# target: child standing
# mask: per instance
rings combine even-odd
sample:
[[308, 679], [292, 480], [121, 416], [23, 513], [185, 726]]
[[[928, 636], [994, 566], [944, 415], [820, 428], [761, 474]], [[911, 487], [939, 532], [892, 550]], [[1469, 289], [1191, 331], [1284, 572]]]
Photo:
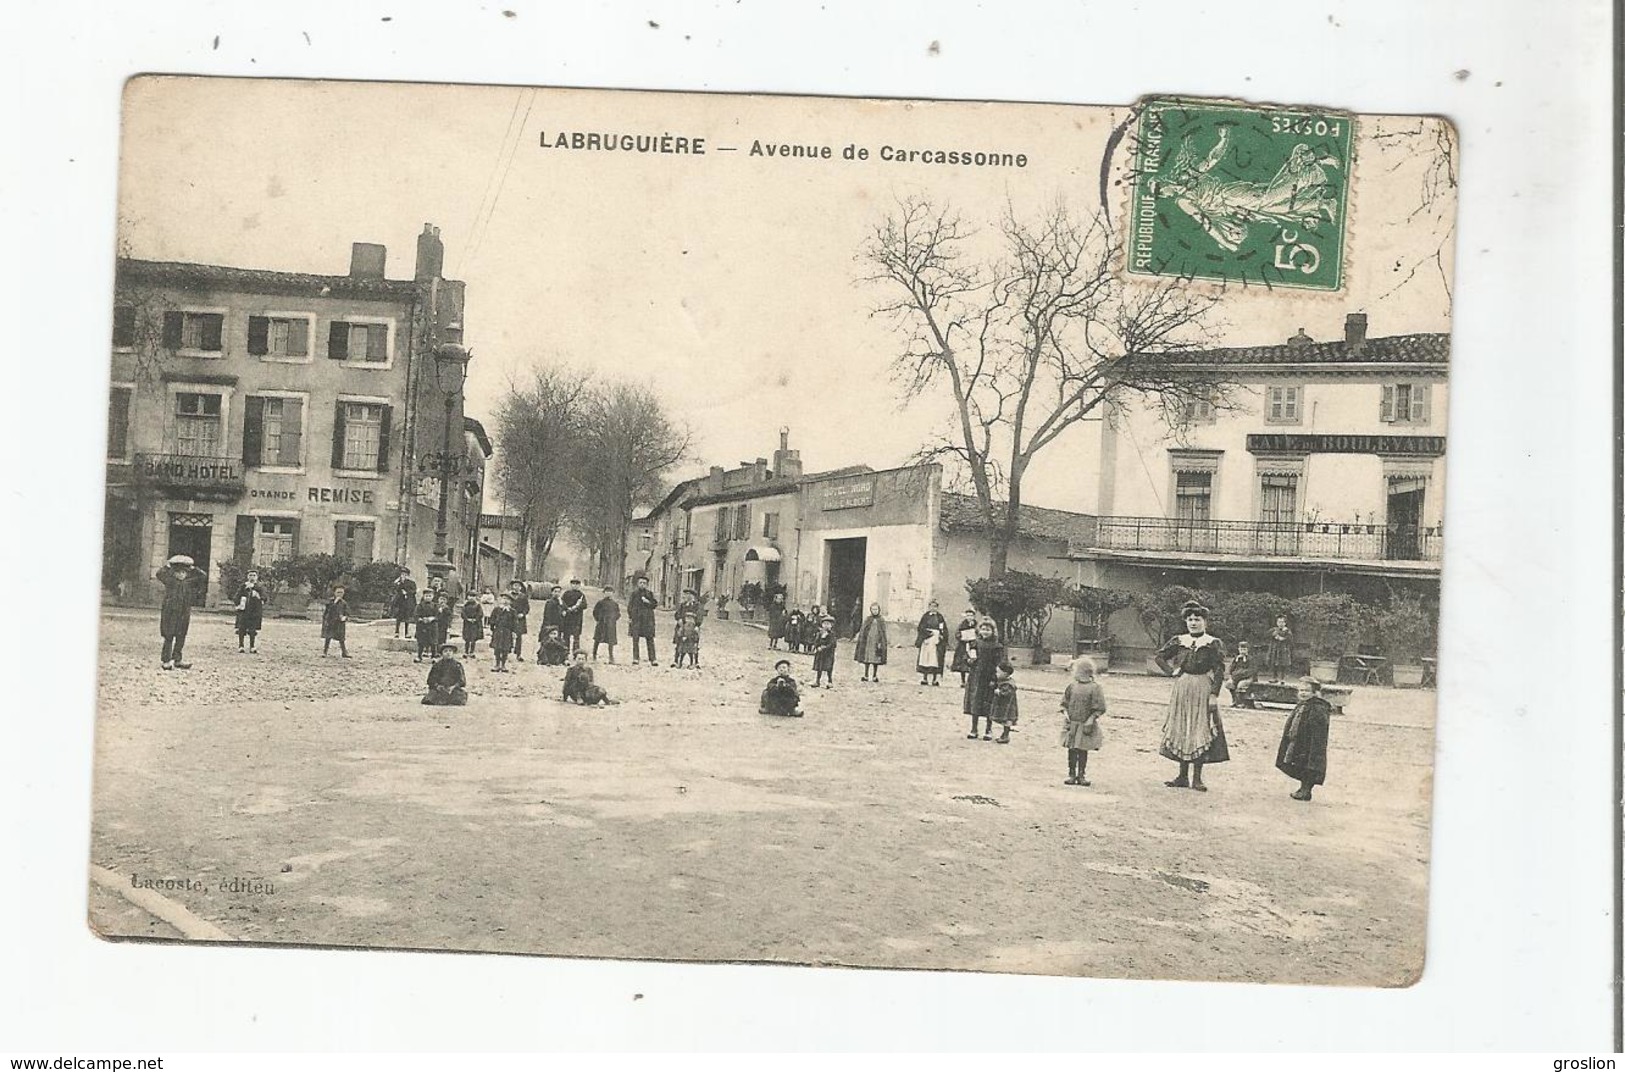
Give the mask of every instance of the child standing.
[[248, 653], [257, 653], [255, 646], [257, 634], [262, 625], [265, 594], [258, 582], [258, 571], [251, 569], [246, 572], [243, 583], [238, 590], [236, 602], [235, 630], [239, 646], [239, 653], [244, 653], [244, 641], [246, 637]]
[[763, 714], [796, 717], [804, 715], [800, 705], [799, 688], [791, 672], [791, 663], [787, 660], [782, 659], [775, 663], [775, 675], [767, 684], [762, 693], [759, 710]]
[[885, 621], [881, 615], [881, 609], [878, 603], [872, 603], [869, 608], [868, 616], [857, 631], [854, 655], [855, 660], [863, 663], [865, 668], [863, 681], [879, 683], [879, 668], [887, 662], [888, 641]]
[[322, 627], [323, 657], [328, 656], [330, 643], [335, 640], [339, 643], [342, 658], [350, 658], [346, 646], [346, 631], [348, 615], [348, 607], [345, 597], [346, 588], [342, 585], [335, 585], [332, 596], [324, 609]]
[[484, 638], [483, 610], [478, 599], [470, 594], [461, 607], [463, 658], [468, 659], [473, 658], [475, 653], [475, 643]]
[[415, 610], [414, 634], [416, 641], [416, 662], [421, 663], [426, 655], [433, 656], [437, 650], [438, 610], [432, 590], [426, 590], [421, 594]]
[[[968, 679], [963, 698], [963, 710], [971, 717], [971, 732], [966, 739], [975, 739], [980, 735], [983, 741], [992, 741], [992, 709], [998, 669], [1005, 661], [1005, 647], [999, 643], [995, 624], [989, 619], [985, 619], [976, 625], [972, 639], [966, 643], [966, 662]], [[977, 726], [985, 718], [985, 727], [979, 735]]]
[[974, 610], [967, 609], [963, 614], [954, 634], [955, 647], [950, 669], [959, 675], [962, 689], [967, 687], [969, 675], [973, 667], [973, 654], [977, 635], [978, 623]]
[[781, 642], [785, 635], [787, 618], [783, 592], [775, 592], [767, 608], [769, 650], [778, 650]]
[[1095, 681], [1096, 665], [1086, 656], [1080, 656], [1071, 665], [1071, 681], [1065, 689], [1061, 705], [1065, 720], [1061, 736], [1068, 753], [1068, 776], [1064, 784], [1088, 787], [1091, 783], [1086, 778], [1088, 751], [1100, 749], [1104, 737], [1097, 719], [1107, 710], [1103, 688]]
[[791, 608], [785, 616], [784, 637], [787, 649], [795, 654], [802, 651], [802, 636], [805, 618], [804, 613], [798, 608]]
[[517, 662], [524, 662], [522, 653], [523, 639], [528, 628], [528, 614], [531, 607], [527, 589], [524, 583], [514, 579], [509, 586], [509, 602], [515, 618], [514, 657]]
[[1011, 731], [1018, 721], [1018, 699], [1016, 687], [1012, 680], [1013, 666], [1006, 661], [997, 664], [992, 692], [989, 728], [994, 721], [1001, 725], [1002, 733], [996, 742], [1002, 744], [1009, 743]]
[[1299, 701], [1285, 723], [1276, 763], [1278, 769], [1299, 782], [1299, 788], [1290, 794], [1293, 799], [1306, 802], [1312, 800], [1312, 788], [1325, 782], [1331, 706], [1321, 695], [1321, 682], [1307, 677], [1298, 686]]
[[496, 598], [496, 602], [487, 619], [491, 645], [495, 658], [494, 672], [507, 672], [507, 659], [512, 650], [515, 633], [515, 618], [509, 597], [505, 594]]
[[812, 687], [817, 688], [821, 681], [826, 689], [833, 689], [833, 671], [836, 657], [837, 641], [834, 631], [835, 620], [831, 617], [825, 616], [820, 620], [818, 633], [813, 639], [810, 646], [813, 654], [813, 669], [815, 673], [815, 681]]
[[1267, 669], [1273, 680], [1283, 680], [1291, 671], [1292, 631], [1285, 616], [1281, 615], [1276, 617], [1267, 648]]
[[408, 635], [412, 634], [414, 626], [414, 618], [417, 602], [417, 588], [406, 566], [398, 568], [397, 578], [390, 595], [390, 608], [394, 621], [396, 638], [401, 636], [403, 625], [407, 628]]
[[600, 645], [607, 645], [609, 649], [609, 661], [612, 665], [615, 661], [614, 654], [618, 638], [618, 623], [621, 616], [621, 609], [612, 590], [605, 588], [601, 598], [593, 607], [595, 626], [592, 651], [592, 659], [596, 662]]
[[674, 632], [673, 642], [675, 653], [673, 668], [681, 667], [686, 659], [690, 667], [697, 669], [699, 665], [699, 656], [701, 637], [700, 630], [696, 617], [693, 613], [687, 613], [680, 618]]
[[440, 656], [432, 665], [428, 675], [428, 689], [420, 702], [424, 705], [449, 705], [458, 706], [467, 705], [466, 674], [457, 656], [455, 645], [447, 643], [440, 647]]
[[438, 650], [449, 642], [451, 624], [454, 616], [454, 609], [451, 595], [443, 589], [438, 589], [436, 595], [435, 649]]

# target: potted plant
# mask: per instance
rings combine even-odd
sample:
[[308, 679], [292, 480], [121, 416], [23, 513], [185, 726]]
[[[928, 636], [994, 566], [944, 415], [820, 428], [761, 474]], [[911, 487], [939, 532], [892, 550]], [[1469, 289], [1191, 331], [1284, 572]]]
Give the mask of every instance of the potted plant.
[[1393, 682], [1396, 687], [1419, 687], [1424, 678], [1422, 658], [1430, 650], [1434, 627], [1432, 616], [1425, 609], [1419, 596], [1411, 593], [1399, 593], [1392, 598], [1388, 606], [1378, 613], [1376, 623], [1382, 638], [1383, 649], [1390, 661]]
[[718, 619], [723, 621], [730, 620], [730, 613], [728, 609], [731, 597], [724, 593], [717, 595], [716, 604], [716, 612]]
[[757, 581], [747, 581], [742, 584], [738, 601], [742, 611], [742, 619], [746, 621], [755, 621], [757, 609], [763, 601], [763, 585]]

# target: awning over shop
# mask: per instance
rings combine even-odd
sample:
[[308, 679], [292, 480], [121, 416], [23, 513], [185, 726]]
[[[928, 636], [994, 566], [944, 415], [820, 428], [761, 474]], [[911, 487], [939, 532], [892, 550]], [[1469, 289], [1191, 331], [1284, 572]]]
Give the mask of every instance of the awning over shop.
[[780, 563], [781, 555], [778, 549], [771, 546], [761, 546], [748, 549], [745, 556], [744, 561], [749, 562], [759, 561], [765, 563]]

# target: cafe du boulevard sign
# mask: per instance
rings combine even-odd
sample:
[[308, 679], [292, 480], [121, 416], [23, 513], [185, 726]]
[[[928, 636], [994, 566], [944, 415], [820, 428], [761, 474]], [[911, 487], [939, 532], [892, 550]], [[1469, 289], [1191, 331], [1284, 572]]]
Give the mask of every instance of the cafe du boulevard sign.
[[1442, 436], [1400, 435], [1270, 433], [1266, 434], [1248, 434], [1247, 451], [1254, 453], [1329, 453], [1426, 456], [1437, 457], [1444, 455], [1446, 439]]

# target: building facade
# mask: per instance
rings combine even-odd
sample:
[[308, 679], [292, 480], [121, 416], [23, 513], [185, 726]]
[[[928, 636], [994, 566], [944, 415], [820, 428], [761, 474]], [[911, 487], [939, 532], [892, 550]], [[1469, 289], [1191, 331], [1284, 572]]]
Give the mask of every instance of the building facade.
[[1193, 373], [1231, 386], [1212, 403], [1194, 402], [1175, 420], [1154, 404], [1116, 406], [1101, 424], [1098, 511], [1093, 532], [1072, 544], [1077, 581], [1091, 586], [1142, 590], [1172, 584], [1296, 595], [1332, 590], [1374, 599], [1398, 586], [1437, 597], [1441, 547], [1449, 339], [1445, 333], [1368, 337], [1365, 313], [1349, 313], [1340, 338], [1321, 343], [1302, 331], [1278, 344], [1225, 348], [1180, 356], [1180, 365]]
[[[420, 572], [434, 547], [439, 484], [418, 462], [426, 452], [466, 450], [461, 376], [446, 384], [432, 354], [439, 343], [461, 341], [464, 285], [442, 277], [443, 249], [437, 230], [428, 224], [418, 239], [413, 279], [387, 279], [384, 246], [356, 242], [348, 275], [322, 275], [121, 258], [117, 266], [108, 444], [103, 586], [136, 601], [152, 597], [152, 574], [171, 554], [187, 553], [208, 575], [213, 596], [218, 563], [263, 564], [315, 552], [333, 553], [359, 564], [385, 558]], [[457, 563], [473, 544], [466, 490], [449, 501], [450, 548]]]

